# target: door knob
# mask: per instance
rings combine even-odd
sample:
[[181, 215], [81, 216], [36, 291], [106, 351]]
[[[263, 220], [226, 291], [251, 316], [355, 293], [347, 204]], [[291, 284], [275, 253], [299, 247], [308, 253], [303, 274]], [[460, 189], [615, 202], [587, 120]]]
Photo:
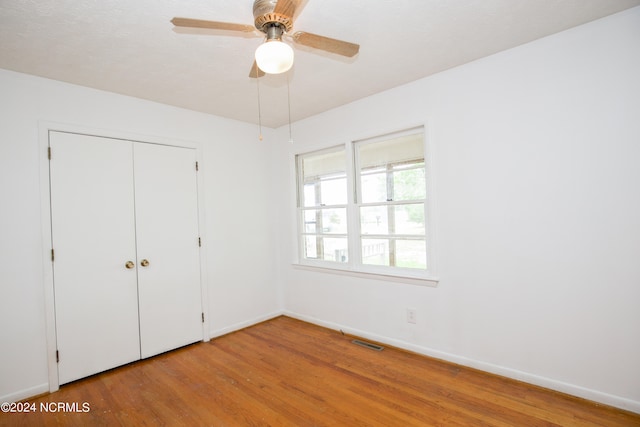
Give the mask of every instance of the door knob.
[[142, 267], [146, 267], [149, 266], [149, 261], [147, 259], [143, 259], [140, 264], [141, 264]]
[[128, 269], [133, 269], [135, 267], [135, 263], [132, 261], [128, 261], [125, 263], [125, 267]]

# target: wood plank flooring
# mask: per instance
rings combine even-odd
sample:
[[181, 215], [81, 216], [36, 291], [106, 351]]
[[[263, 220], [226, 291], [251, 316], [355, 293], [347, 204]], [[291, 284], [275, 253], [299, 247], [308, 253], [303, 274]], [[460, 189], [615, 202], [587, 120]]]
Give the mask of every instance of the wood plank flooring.
[[[34, 403], [36, 411], [31, 413], [0, 413], [0, 426], [47, 426], [52, 425], [87, 426], [445, 426], [640, 426], [640, 415], [619, 410], [504, 378], [392, 348], [378, 352], [352, 344], [352, 337], [286, 317], [280, 317], [202, 344], [196, 344], [87, 378], [61, 387], [61, 391], [25, 401], [30, 405]], [[58, 402], [80, 411], [89, 408], [89, 412], [42, 411], [41, 406], [57, 409]]]

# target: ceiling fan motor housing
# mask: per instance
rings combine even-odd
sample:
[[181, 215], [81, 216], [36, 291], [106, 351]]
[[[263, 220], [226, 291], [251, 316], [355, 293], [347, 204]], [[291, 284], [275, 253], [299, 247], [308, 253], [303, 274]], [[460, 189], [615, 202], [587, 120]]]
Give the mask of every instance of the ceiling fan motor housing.
[[279, 26], [286, 32], [290, 32], [293, 26], [292, 18], [282, 14], [272, 12], [274, 11], [277, 0], [255, 0], [253, 7], [254, 21], [255, 26], [259, 31], [267, 33], [268, 27]]

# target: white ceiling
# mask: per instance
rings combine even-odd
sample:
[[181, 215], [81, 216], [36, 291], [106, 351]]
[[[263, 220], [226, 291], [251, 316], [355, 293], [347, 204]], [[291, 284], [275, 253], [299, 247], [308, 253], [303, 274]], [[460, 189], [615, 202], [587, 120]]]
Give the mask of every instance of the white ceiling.
[[[248, 77], [255, 49], [262, 39], [222, 34], [183, 34], [175, 32], [169, 21], [174, 16], [252, 24], [252, 0], [0, 0], [0, 68], [12, 70], [127, 95], [252, 123], [258, 123], [258, 88], [255, 80]], [[260, 79], [261, 116], [264, 127], [280, 127], [289, 121], [287, 78], [290, 88], [291, 121], [295, 121], [361, 98], [596, 19], [640, 4], [640, 0], [309, 0], [294, 24], [294, 31], [301, 30], [361, 44], [360, 54], [348, 59], [302, 47], [295, 47], [296, 58], [292, 71], [283, 75], [268, 75]]]

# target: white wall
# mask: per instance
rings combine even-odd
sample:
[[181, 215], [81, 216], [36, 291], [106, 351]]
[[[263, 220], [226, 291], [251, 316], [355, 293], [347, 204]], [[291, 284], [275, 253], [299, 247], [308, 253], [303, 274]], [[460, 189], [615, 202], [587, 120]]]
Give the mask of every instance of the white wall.
[[257, 127], [212, 116], [8, 71], [0, 69], [0, 220], [0, 401], [13, 400], [31, 396], [48, 390], [45, 320], [41, 210], [49, 207], [40, 205], [40, 177], [39, 122], [46, 121], [92, 129], [103, 134], [122, 133], [195, 142], [203, 146], [201, 173], [205, 174], [205, 190], [206, 232], [204, 244], [207, 256], [209, 329], [212, 336], [269, 317], [280, 312], [272, 253], [273, 241], [267, 199], [270, 189], [270, 164], [263, 159], [269, 156], [273, 131], [265, 130], [265, 142], [258, 141]]
[[[288, 314], [396, 345], [640, 412], [640, 145], [640, 8], [636, 8], [400, 87], [293, 124], [295, 144], [282, 147], [276, 176], [280, 209], [280, 273]], [[307, 271], [290, 265], [295, 257], [293, 153], [410, 127], [425, 122], [434, 147], [437, 217], [439, 287], [432, 288]], [[406, 323], [406, 307], [417, 307], [418, 324]], [[288, 129], [277, 129], [283, 140]]]
[[[209, 327], [215, 336], [279, 313], [284, 303], [290, 314], [325, 325], [554, 388], [640, 412], [640, 262], [640, 166], [640, 55], [640, 7], [410, 84], [294, 124], [294, 145], [287, 144], [289, 129], [265, 130], [265, 141], [259, 143], [255, 126], [53, 81], [0, 70], [0, 386], [0, 401], [22, 398], [48, 390], [47, 380], [41, 223], [39, 151], [38, 122], [59, 122], [84, 127], [199, 142], [204, 146], [209, 303]], [[316, 148], [426, 123], [435, 147], [439, 286], [431, 288], [293, 269], [294, 235], [292, 153], [311, 147]], [[418, 308], [418, 323], [412, 326], [405, 321], [405, 308]]]

